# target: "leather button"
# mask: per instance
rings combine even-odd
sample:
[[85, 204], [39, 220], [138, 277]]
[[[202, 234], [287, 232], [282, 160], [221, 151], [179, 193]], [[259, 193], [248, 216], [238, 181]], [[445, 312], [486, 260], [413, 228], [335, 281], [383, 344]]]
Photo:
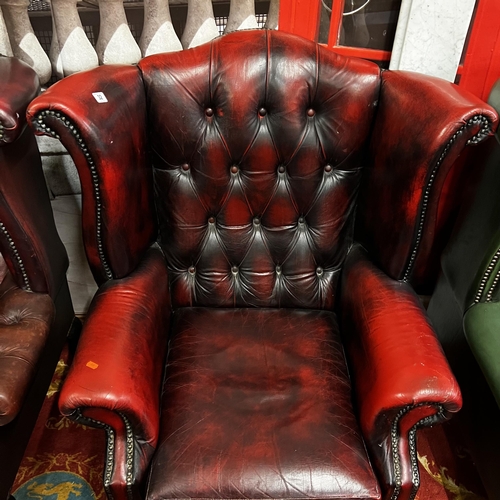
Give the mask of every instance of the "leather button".
[[281, 274], [281, 266], [279, 265], [277, 265], [275, 269], [277, 274]]
[[209, 224], [213, 224], [215, 223], [215, 219], [212, 215], [208, 220]]
[[206, 116], [211, 117], [213, 116], [214, 112], [212, 108], [206, 108], [205, 112]]
[[237, 266], [232, 266], [231, 271], [234, 275], [238, 274], [239, 270]]
[[196, 271], [196, 268], [194, 266], [190, 266], [188, 270], [189, 274], [194, 275]]
[[329, 164], [327, 164], [324, 168], [325, 171], [327, 172], [331, 172], [332, 170], [332, 166]]
[[278, 169], [279, 173], [284, 173], [285, 171], [285, 167], [282, 165], [280, 165]]
[[236, 174], [238, 171], [239, 170], [238, 166], [234, 165], [231, 168], [231, 172], [234, 174]]
[[311, 108], [310, 107], [307, 111], [307, 115], [310, 117], [313, 117], [315, 114], [315, 110]]
[[260, 108], [258, 114], [262, 117], [266, 115], [267, 114], [267, 110], [264, 108]]
[[182, 166], [182, 169], [185, 171], [189, 170], [189, 168], [190, 168], [188, 163], [184, 163]]
[[299, 217], [298, 222], [299, 224], [303, 224], [305, 221], [304, 217]]
[[323, 268], [321, 267], [317, 267], [316, 272], [316, 273], [318, 276], [322, 276], [324, 271], [323, 272]]
[[257, 217], [256, 216], [253, 220], [253, 224], [257, 226], [260, 225], [260, 219]]

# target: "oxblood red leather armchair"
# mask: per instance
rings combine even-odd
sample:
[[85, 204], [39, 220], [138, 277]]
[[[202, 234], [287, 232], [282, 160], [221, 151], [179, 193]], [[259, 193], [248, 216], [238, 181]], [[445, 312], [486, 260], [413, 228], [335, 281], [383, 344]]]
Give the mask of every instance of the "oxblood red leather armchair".
[[0, 500], [6, 499], [27, 445], [73, 319], [74, 315], [65, 274], [68, 264], [66, 252], [56, 230], [34, 133], [26, 126], [26, 106], [39, 92], [39, 82], [36, 73], [26, 64], [16, 59], [0, 56], [0, 364]]
[[148, 57], [135, 66], [106, 66], [64, 79], [32, 103], [28, 114], [36, 131], [60, 138], [74, 158], [82, 180], [84, 237], [88, 259], [100, 288], [93, 301], [73, 365], [60, 395], [62, 413], [106, 430], [108, 437], [104, 483], [110, 498], [186, 499], [297, 498], [414, 498], [419, 484], [415, 444], [417, 428], [441, 421], [460, 408], [461, 394], [421, 305], [409, 284], [431, 249], [440, 190], [450, 166], [466, 144], [481, 141], [495, 127], [497, 116], [487, 105], [449, 83], [411, 73], [383, 71], [371, 62], [341, 57], [313, 43], [281, 32], [248, 31], [234, 33], [192, 50]]

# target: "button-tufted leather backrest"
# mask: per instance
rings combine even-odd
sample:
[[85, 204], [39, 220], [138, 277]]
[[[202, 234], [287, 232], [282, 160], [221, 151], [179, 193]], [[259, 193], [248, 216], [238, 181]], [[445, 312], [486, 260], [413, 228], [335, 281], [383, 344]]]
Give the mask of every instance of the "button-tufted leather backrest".
[[305, 40], [270, 31], [255, 31], [253, 35], [237, 33], [192, 50], [149, 57], [139, 64], [145, 82], [160, 234], [159, 241], [169, 261], [173, 306], [252, 306], [332, 308], [340, 267], [351, 242], [357, 191], [379, 90], [379, 68], [370, 62], [344, 58]]

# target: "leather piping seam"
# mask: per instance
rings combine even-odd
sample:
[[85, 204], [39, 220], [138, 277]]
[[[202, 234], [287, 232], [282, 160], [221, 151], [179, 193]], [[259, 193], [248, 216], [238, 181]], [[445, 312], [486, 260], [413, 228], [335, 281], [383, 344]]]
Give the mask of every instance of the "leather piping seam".
[[0, 141], [3, 141], [4, 139], [4, 128], [5, 128], [3, 124], [0, 121]]
[[416, 432], [419, 428], [429, 426], [444, 420], [446, 419], [444, 409], [441, 405], [437, 405], [438, 410], [436, 414], [425, 417], [418, 422], [410, 429], [408, 437], [410, 453], [410, 457], [412, 477], [412, 489], [410, 493], [409, 500], [414, 500], [420, 486], [420, 477], [418, 465], [417, 447], [416, 438]]
[[71, 120], [61, 112], [49, 110], [43, 110], [33, 119], [33, 124], [40, 129], [45, 134], [60, 140], [60, 136], [46, 124], [43, 123], [44, 117], [49, 115], [58, 119], [68, 128], [70, 132], [75, 138], [78, 146], [84, 155], [86, 159], [91, 175], [96, 207], [96, 236], [98, 255], [108, 281], [113, 279], [113, 275], [104, 253], [104, 248], [102, 238], [102, 209], [101, 196], [98, 173], [94, 161], [91, 156], [88, 148], [80, 132]]
[[438, 410], [437, 414], [426, 417], [419, 421], [410, 429], [408, 438], [409, 440], [410, 458], [412, 478], [412, 491], [409, 500], [414, 500], [413, 492], [416, 496], [420, 483], [420, 478], [418, 468], [418, 460], [416, 454], [416, 431], [418, 428], [444, 419], [444, 408], [439, 404], [423, 402], [416, 405], [409, 405], [401, 409], [395, 417], [391, 426], [391, 448], [393, 456], [393, 466], [395, 481], [395, 488], [389, 500], [397, 500], [400, 494], [402, 486], [401, 459], [399, 452], [399, 435], [398, 428], [400, 419], [409, 412], [414, 409], [423, 406], [436, 406]]
[[486, 302], [491, 302], [492, 300], [492, 296], [494, 291], [497, 286], [500, 279], [500, 271], [498, 272], [497, 272], [491, 286], [488, 291], [487, 295], [486, 296]]
[[480, 125], [480, 130], [466, 142], [466, 145], [474, 144], [478, 144], [486, 138], [491, 133], [491, 121], [484, 115], [479, 114], [474, 116], [468, 120], [455, 132], [446, 145], [439, 158], [432, 170], [424, 190], [422, 201], [422, 206], [420, 212], [417, 233], [409, 261], [404, 272], [403, 281], [408, 282], [414, 265], [422, 238], [423, 231], [431, 190], [439, 169], [446, 158], [450, 150], [460, 135], [469, 127], [476, 125]]
[[109, 500], [113, 500], [113, 497], [111, 489], [111, 482], [114, 465], [115, 437], [114, 430], [109, 425], [91, 418], [83, 416], [79, 407], [71, 416], [76, 421], [86, 423], [90, 426], [106, 429], [107, 437], [106, 453], [104, 475], [104, 489]]
[[26, 290], [32, 291], [28, 277], [25, 268], [24, 263], [15, 244], [15, 243], [3, 222], [0, 222], [0, 230], [4, 235], [13, 253], [18, 266], [22, 276], [25, 286]]
[[[494, 255], [491, 260], [488, 266], [481, 279], [476, 295], [474, 299], [474, 303], [479, 303], [482, 295], [486, 287], [487, 282], [500, 258], [500, 247]], [[493, 293], [500, 279], [500, 269], [496, 274], [494, 279], [486, 294], [486, 302], [491, 302]]]
[[127, 494], [128, 498], [132, 500], [133, 498], [132, 485], [133, 487], [133, 475], [134, 453], [134, 443], [132, 427], [129, 421], [125, 416], [125, 415], [119, 412], [120, 417], [123, 419], [126, 429], [126, 482]]

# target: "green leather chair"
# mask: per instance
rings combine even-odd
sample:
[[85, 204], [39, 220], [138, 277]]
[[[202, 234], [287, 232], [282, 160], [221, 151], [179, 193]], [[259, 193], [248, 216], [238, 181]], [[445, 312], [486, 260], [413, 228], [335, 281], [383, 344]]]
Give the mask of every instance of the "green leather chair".
[[[488, 141], [470, 164], [471, 177], [474, 169], [483, 169], [474, 197], [463, 209], [451, 238], [441, 258], [441, 275], [428, 307], [428, 312], [454, 372], [460, 384], [464, 399], [463, 409], [458, 418], [466, 445], [470, 450], [489, 495], [493, 499], [500, 498], [500, 476], [498, 472], [500, 464], [500, 382], [500, 137], [498, 133]], [[500, 80], [491, 92], [489, 103], [500, 113]]]

